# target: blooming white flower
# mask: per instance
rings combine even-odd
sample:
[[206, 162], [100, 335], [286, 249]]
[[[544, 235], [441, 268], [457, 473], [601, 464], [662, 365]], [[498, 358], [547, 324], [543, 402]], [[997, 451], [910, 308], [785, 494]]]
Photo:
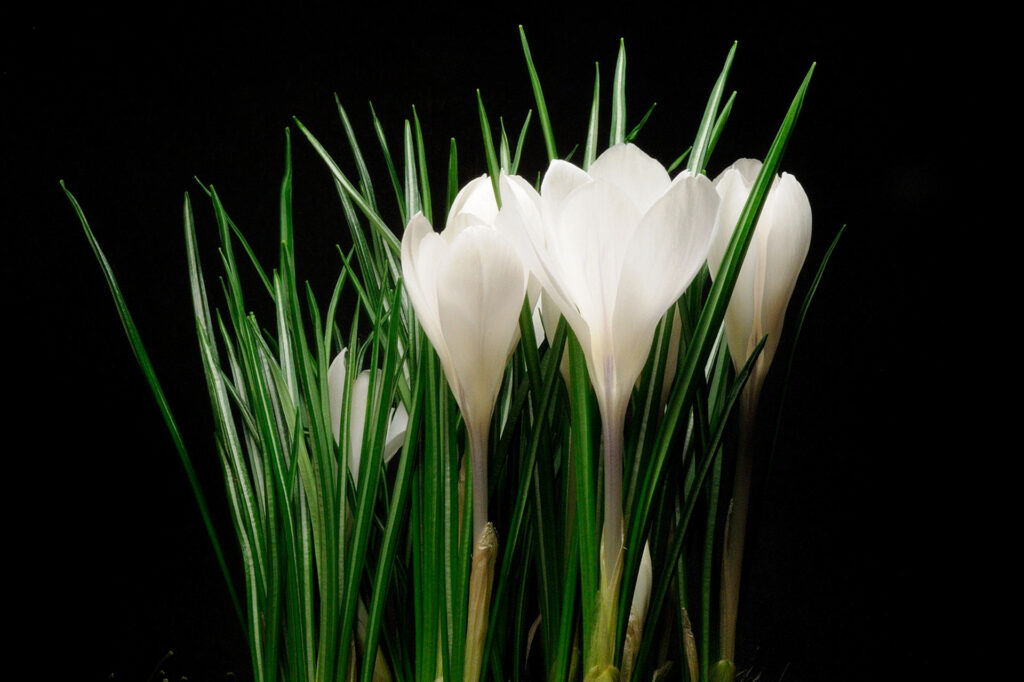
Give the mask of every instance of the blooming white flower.
[[622, 419], [633, 386], [645, 364], [658, 321], [688, 286], [706, 258], [719, 200], [709, 179], [684, 172], [673, 181], [663, 166], [630, 143], [611, 147], [592, 164], [588, 173], [565, 161], [553, 160], [544, 178], [540, 196], [533, 199], [522, 185], [502, 180], [502, 197], [514, 195], [518, 200], [504, 205], [497, 224], [516, 223], [507, 229], [525, 234], [530, 266], [575, 333], [586, 355], [589, 372], [604, 418]]
[[[507, 238], [492, 225], [497, 212], [490, 186], [477, 179], [466, 186], [455, 199], [444, 231], [438, 234], [420, 212], [415, 215], [407, 226], [402, 242], [402, 265], [405, 285], [419, 321], [439, 356], [447, 378], [468, 426], [487, 428], [508, 359], [519, 338], [519, 315], [527, 288], [527, 273]], [[490, 205], [481, 198], [483, 188], [491, 194]]]
[[630, 143], [612, 147], [595, 160], [587, 172], [565, 161], [553, 160], [544, 178], [539, 196], [525, 183], [501, 178], [502, 208], [496, 220], [499, 227], [518, 237], [518, 249], [576, 335], [584, 354], [601, 413], [605, 470], [600, 603], [602, 612], [598, 622], [613, 623], [621, 568], [622, 532], [622, 458], [624, 418], [631, 391], [648, 357], [656, 326], [669, 307], [679, 298], [705, 261], [720, 200], [709, 179], [684, 172], [673, 181], [663, 166]]
[[[349, 425], [349, 467], [355, 482], [358, 483], [361, 463], [361, 453], [367, 408], [370, 377], [370, 371], [361, 371], [353, 382], [350, 400]], [[346, 381], [346, 363], [347, 349], [343, 349], [333, 360], [328, 370], [328, 394], [332, 433], [336, 443], [340, 443], [342, 406]], [[404, 406], [399, 403], [397, 407], [391, 410], [381, 461], [388, 462], [403, 444], [409, 416]]]
[[[800, 183], [789, 173], [774, 178], [749, 246], [725, 315], [726, 337], [734, 366], [740, 369], [763, 336], [767, 335], [765, 346], [757, 362], [751, 381], [759, 389], [777, 350], [787, 306], [810, 245], [812, 217], [809, 200]], [[714, 182], [722, 201], [717, 229], [707, 258], [712, 279], [717, 276], [727, 246], [762, 164], [755, 159], [740, 159], [720, 174]]]
[[466, 645], [466, 679], [478, 679], [482, 664], [497, 543], [496, 531], [487, 520], [487, 441], [489, 425], [508, 359], [520, 337], [519, 317], [527, 291], [529, 274], [507, 237], [494, 226], [498, 212], [491, 185], [486, 177], [472, 181], [458, 193], [450, 211], [445, 229], [438, 235], [420, 212], [407, 225], [402, 241], [402, 264], [405, 286], [419, 322], [438, 354], [447, 379], [462, 412], [469, 436], [473, 492], [473, 557], [470, 572]]

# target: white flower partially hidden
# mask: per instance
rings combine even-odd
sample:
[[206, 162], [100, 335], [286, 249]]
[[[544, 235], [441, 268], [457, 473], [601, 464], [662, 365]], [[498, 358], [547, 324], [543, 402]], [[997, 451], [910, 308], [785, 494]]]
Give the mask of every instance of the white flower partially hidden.
[[487, 429], [509, 357], [519, 339], [519, 315], [527, 289], [527, 273], [508, 240], [484, 217], [471, 212], [479, 194], [478, 186], [471, 183], [455, 199], [446, 229], [438, 235], [422, 214], [417, 213], [408, 224], [402, 242], [402, 263], [405, 286], [419, 321], [439, 356], [446, 376], [469, 429]]
[[[708, 178], [684, 173], [672, 180], [663, 166], [630, 143], [609, 148], [591, 165], [589, 173], [562, 160], [552, 162], [542, 184], [541, 195], [531, 201], [523, 187], [502, 180], [503, 209], [498, 218], [499, 227], [525, 234], [530, 266], [575, 333], [585, 354], [603, 416], [618, 420], [624, 413], [631, 390], [647, 359], [657, 323], [688, 286], [706, 258], [720, 200]], [[514, 193], [519, 199], [513, 203], [504, 198]]]
[[[366, 418], [370, 377], [370, 371], [361, 371], [353, 382], [350, 400], [349, 423], [349, 466], [354, 480], [358, 485], [362, 454], [362, 444]], [[340, 442], [342, 407], [346, 382], [346, 348], [333, 359], [328, 371], [328, 394], [332, 433], [336, 444]], [[409, 416], [404, 406], [400, 404], [395, 408], [391, 409], [381, 462], [388, 462], [403, 444]]]
[[[810, 244], [812, 218], [809, 200], [801, 185], [792, 175], [784, 173], [774, 178], [749, 246], [725, 315], [726, 338], [734, 365], [739, 370], [763, 336], [767, 335], [765, 346], [756, 364], [751, 380], [758, 389], [776, 353], [788, 304]], [[762, 164], [758, 160], [740, 159], [715, 178], [715, 185], [722, 201], [716, 233], [708, 257], [708, 265], [712, 278], [717, 277], [725, 251]]]

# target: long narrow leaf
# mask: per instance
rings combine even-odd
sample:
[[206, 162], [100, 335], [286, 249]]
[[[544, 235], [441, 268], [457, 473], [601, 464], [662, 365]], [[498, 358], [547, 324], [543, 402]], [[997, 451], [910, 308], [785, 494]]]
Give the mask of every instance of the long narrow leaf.
[[624, 39], [620, 39], [620, 45], [615, 69], [612, 92], [612, 104], [610, 138], [609, 147], [625, 142], [626, 108], [625, 86], [626, 66], [626, 54], [624, 44]]
[[722, 70], [712, 90], [703, 115], [688, 163], [688, 170], [694, 174], [699, 174], [706, 165], [715, 123], [718, 117], [718, 107], [738, 44], [734, 42], [727, 56]]
[[173, 441], [197, 501], [206, 531], [212, 545], [240, 623], [245, 630], [246, 621], [217, 536], [210, 517], [207, 503], [176, 422], [122, 293], [109, 263], [88, 223], [81, 207], [71, 192], [67, 189], [62, 179], [60, 185], [73, 207], [110, 288], [115, 305], [133, 352], [151, 390]]
[[558, 158], [551, 124], [542, 89], [523, 27], [521, 24], [519, 29], [523, 50], [536, 103], [538, 114], [547, 152], [548, 160], [551, 161]]

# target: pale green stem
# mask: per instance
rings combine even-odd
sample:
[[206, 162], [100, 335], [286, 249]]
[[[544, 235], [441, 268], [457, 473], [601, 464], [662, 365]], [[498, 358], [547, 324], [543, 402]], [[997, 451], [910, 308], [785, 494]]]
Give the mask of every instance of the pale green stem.
[[623, 451], [625, 408], [614, 407], [609, 410], [602, 410], [604, 466], [604, 522], [603, 531], [602, 580], [606, 576], [610, 576], [623, 546], [622, 478], [623, 474]]
[[474, 544], [472, 554], [468, 600], [468, 614], [463, 682], [477, 682], [480, 678], [483, 660], [483, 649], [485, 644], [497, 546], [497, 533], [487, 519], [487, 465], [488, 431], [486, 427], [470, 429], [470, 463], [473, 479]]
[[746, 386], [740, 398], [740, 427], [737, 458], [732, 497], [727, 517], [722, 562], [722, 575], [720, 609], [720, 659], [734, 663], [740, 584], [753, 463], [753, 434], [757, 408], [762, 382], [758, 376], [753, 376]]
[[479, 540], [488, 520], [488, 471], [487, 467], [488, 453], [488, 429], [486, 423], [485, 426], [472, 428], [470, 434], [470, 463], [473, 479], [473, 517], [474, 521], [473, 532], [474, 541]]
[[618, 599], [622, 569], [623, 527], [622, 497], [623, 453], [625, 406], [614, 405], [601, 409], [604, 459], [604, 520], [601, 545], [601, 575], [595, 624], [592, 629], [592, 644], [588, 657], [585, 680], [618, 679], [618, 673], [614, 666], [616, 644], [615, 639]]

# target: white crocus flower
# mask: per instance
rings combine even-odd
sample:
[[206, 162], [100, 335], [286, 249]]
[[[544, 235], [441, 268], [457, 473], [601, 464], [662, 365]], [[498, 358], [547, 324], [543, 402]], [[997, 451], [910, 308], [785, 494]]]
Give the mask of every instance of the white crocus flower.
[[509, 239], [494, 226], [498, 212], [490, 182], [480, 177], [461, 190], [454, 201], [444, 230], [439, 235], [420, 212], [407, 225], [402, 241], [402, 266], [405, 286], [419, 322], [437, 352], [467, 427], [473, 480], [474, 542], [468, 594], [469, 616], [466, 626], [465, 680], [478, 680], [482, 665], [497, 544], [495, 529], [487, 520], [487, 443], [490, 421], [508, 360], [520, 337], [519, 317], [527, 291], [529, 274]]
[[[767, 335], [765, 346], [756, 364], [751, 383], [759, 389], [777, 350], [786, 310], [810, 244], [812, 219], [809, 200], [801, 185], [792, 175], [784, 173], [774, 179], [754, 232], [725, 315], [726, 338], [734, 365], [739, 370], [762, 338]], [[712, 278], [716, 277], [725, 251], [762, 164], [759, 160], [741, 159], [722, 172], [714, 181], [722, 201], [717, 230], [707, 258]]]
[[[744, 364], [760, 340], [767, 336], [766, 342], [740, 398], [740, 426], [732, 496], [727, 517], [722, 557], [722, 575], [720, 585], [720, 665], [731, 668], [735, 650], [735, 635], [745, 535], [754, 458], [752, 437], [760, 392], [779, 343], [787, 306], [809, 247], [812, 221], [809, 200], [801, 185], [791, 174], [774, 177], [754, 231], [725, 314], [725, 333], [734, 366], [738, 369]], [[714, 182], [722, 201], [716, 234], [707, 259], [712, 278], [717, 276], [726, 249], [762, 165], [758, 160], [741, 159], [725, 170]]]
[[709, 179], [684, 172], [673, 180], [662, 165], [630, 143], [611, 147], [592, 164], [588, 173], [565, 161], [553, 160], [544, 178], [540, 196], [532, 199], [521, 185], [502, 179], [502, 197], [515, 193], [517, 202], [506, 201], [498, 220], [503, 229], [525, 235], [527, 262], [574, 332], [584, 352], [602, 416], [606, 457], [606, 558], [614, 561], [621, 544], [621, 454], [623, 422], [631, 391], [647, 359], [656, 326], [667, 310], [681, 295], [705, 261], [720, 200]]
[[436, 234], [423, 214], [417, 213], [410, 221], [402, 240], [402, 263], [405, 286], [419, 322], [438, 354], [446, 376], [467, 425], [474, 480], [474, 529], [478, 536], [486, 522], [486, 461], [488, 428], [508, 360], [519, 338], [519, 315], [527, 289], [527, 273], [508, 239], [493, 226], [494, 214], [489, 211], [494, 202], [492, 193], [488, 203], [484, 191], [492, 192], [479, 178], [466, 186], [456, 197], [444, 231]]
[[684, 172], [673, 181], [663, 166], [630, 143], [612, 147], [595, 160], [587, 172], [565, 161], [553, 160], [544, 178], [539, 198], [511, 180], [501, 179], [503, 206], [497, 220], [500, 227], [520, 236], [519, 249], [549, 296], [567, 320], [583, 350], [602, 418], [605, 481], [599, 606], [593, 633], [594, 644], [585, 663], [586, 675], [602, 675], [614, 667], [614, 635], [622, 554], [622, 457], [624, 420], [631, 392], [648, 357], [656, 326], [669, 307], [681, 296], [706, 259], [720, 198], [709, 179]]
[[[350, 400], [349, 427], [349, 459], [348, 464], [354, 481], [358, 484], [362, 455], [362, 445], [368, 399], [370, 371], [361, 371], [353, 382]], [[343, 349], [333, 360], [328, 370], [328, 394], [332, 433], [336, 444], [340, 442], [342, 406], [346, 381], [346, 363], [347, 349]], [[408, 419], [407, 411], [403, 405], [399, 404], [391, 411], [381, 460], [386, 463], [392, 458], [401, 447], [404, 440]]]

